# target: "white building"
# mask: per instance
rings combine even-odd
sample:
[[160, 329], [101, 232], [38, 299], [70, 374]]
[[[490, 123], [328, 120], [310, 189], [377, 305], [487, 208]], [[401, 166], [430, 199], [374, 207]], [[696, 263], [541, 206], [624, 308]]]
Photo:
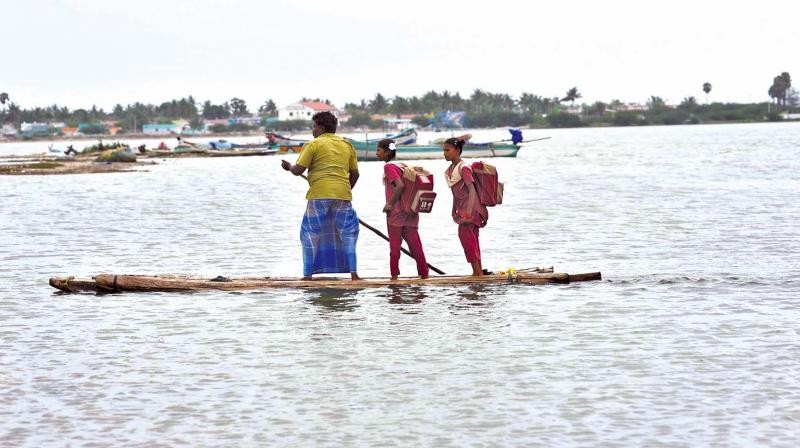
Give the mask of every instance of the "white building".
[[280, 121], [297, 120], [308, 120], [310, 121], [313, 115], [319, 112], [327, 111], [332, 113], [338, 118], [340, 111], [333, 106], [325, 103], [312, 101], [304, 101], [291, 104], [278, 109], [278, 118]]
[[0, 134], [4, 135], [5, 136], [16, 136], [18, 133], [16, 128], [11, 124], [4, 124], [0, 130]]
[[142, 133], [148, 135], [167, 135], [176, 134], [180, 133], [180, 129], [177, 125], [173, 124], [144, 124], [142, 127]]

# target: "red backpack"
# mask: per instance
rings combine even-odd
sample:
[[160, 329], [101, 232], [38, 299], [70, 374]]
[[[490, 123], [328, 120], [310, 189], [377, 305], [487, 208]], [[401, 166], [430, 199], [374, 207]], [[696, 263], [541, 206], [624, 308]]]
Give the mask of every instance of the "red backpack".
[[503, 196], [503, 183], [499, 182], [496, 168], [492, 165], [480, 161], [471, 163], [476, 188], [479, 198], [481, 204], [489, 207], [502, 204]]
[[436, 194], [433, 190], [433, 175], [420, 166], [408, 166], [399, 162], [392, 162], [401, 169], [402, 173], [401, 179], [404, 187], [400, 200], [403, 211], [410, 213], [430, 213], [432, 209]]

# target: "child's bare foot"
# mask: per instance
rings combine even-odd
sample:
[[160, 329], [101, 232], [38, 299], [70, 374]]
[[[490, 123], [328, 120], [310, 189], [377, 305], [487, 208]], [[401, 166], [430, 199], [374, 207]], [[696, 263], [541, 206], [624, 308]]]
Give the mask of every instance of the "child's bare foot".
[[424, 279], [422, 280], [429, 278], [429, 276], [427, 275], [423, 275], [425, 276], [420, 276], [420, 279]]
[[471, 267], [472, 265], [473, 271], [472, 276], [483, 276], [484, 274], [481, 264], [481, 260], [477, 261], [471, 262]]
[[351, 275], [351, 280], [356, 281], [361, 279], [356, 272], [352, 272]]
[[398, 276], [391, 276], [391, 280], [394, 281], [396, 281], [398, 278]]
[[305, 281], [310, 281], [314, 279], [310, 276], [305, 276], [300, 279], [300, 280]]

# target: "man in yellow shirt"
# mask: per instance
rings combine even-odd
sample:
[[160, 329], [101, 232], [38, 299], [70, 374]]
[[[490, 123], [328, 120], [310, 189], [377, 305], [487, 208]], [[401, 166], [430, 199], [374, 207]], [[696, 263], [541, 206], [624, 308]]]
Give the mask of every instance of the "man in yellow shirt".
[[350, 273], [353, 280], [359, 280], [357, 269], [356, 247], [359, 231], [359, 220], [352, 206], [352, 190], [359, 177], [355, 151], [351, 143], [335, 134], [338, 121], [331, 112], [319, 112], [312, 117], [314, 140], [305, 144], [295, 165], [282, 160], [282, 167], [296, 176], [301, 175], [308, 169], [308, 179], [310, 187], [306, 195], [308, 201], [306, 211], [302, 221], [300, 238], [303, 250], [304, 280], [311, 280], [313, 275], [319, 273]]

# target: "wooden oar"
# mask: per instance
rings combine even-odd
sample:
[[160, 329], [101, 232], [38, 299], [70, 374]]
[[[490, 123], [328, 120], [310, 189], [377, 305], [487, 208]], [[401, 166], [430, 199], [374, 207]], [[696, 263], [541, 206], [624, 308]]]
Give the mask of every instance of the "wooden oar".
[[[359, 218], [359, 223], [373, 232], [388, 242], [391, 239], [387, 236], [377, 229], [368, 224]], [[431, 263], [426, 263], [428, 267], [433, 271], [441, 275], [445, 275], [445, 272], [444, 272], [430, 264]], [[413, 258], [413, 255], [408, 250], [401, 246], [400, 248], [402, 252], [409, 256]], [[300, 174], [300, 177], [309, 180], [305, 174]]]
[[[369, 225], [359, 218], [359, 223], [387, 241], [391, 241], [388, 237], [377, 229]], [[441, 275], [445, 275], [445, 273], [437, 268], [433, 266], [430, 263], [426, 263], [429, 268], [433, 271]], [[413, 255], [405, 248], [401, 246], [400, 248], [402, 252], [413, 258]]]

